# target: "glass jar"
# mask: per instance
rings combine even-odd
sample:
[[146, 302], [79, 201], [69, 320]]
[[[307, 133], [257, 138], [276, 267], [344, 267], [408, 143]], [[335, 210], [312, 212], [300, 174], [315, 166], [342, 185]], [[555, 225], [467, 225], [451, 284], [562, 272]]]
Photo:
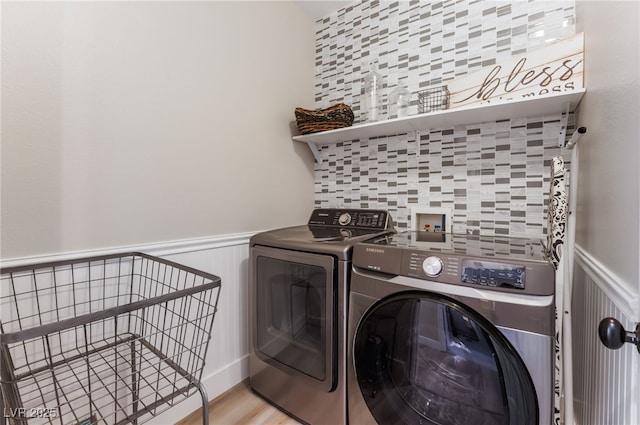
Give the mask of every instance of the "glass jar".
[[388, 95], [388, 119], [398, 118], [407, 116], [412, 93], [407, 88], [404, 81], [400, 80], [394, 90]]
[[365, 122], [373, 122], [381, 120], [383, 115], [383, 99], [382, 95], [383, 89], [383, 85], [382, 76], [377, 71], [377, 67], [375, 63], [370, 64], [369, 72], [364, 76], [364, 95], [363, 100], [361, 103], [363, 110]]

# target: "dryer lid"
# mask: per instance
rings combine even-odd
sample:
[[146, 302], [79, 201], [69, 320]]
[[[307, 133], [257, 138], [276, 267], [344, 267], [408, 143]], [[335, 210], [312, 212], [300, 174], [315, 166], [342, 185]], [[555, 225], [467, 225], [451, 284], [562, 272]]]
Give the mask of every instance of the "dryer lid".
[[352, 248], [356, 243], [376, 236], [393, 232], [393, 225], [389, 213], [383, 210], [323, 209], [315, 209], [312, 213], [307, 225], [303, 225], [271, 230], [254, 235], [251, 239], [251, 246], [259, 245], [287, 249], [333, 255], [343, 260], [351, 260]]

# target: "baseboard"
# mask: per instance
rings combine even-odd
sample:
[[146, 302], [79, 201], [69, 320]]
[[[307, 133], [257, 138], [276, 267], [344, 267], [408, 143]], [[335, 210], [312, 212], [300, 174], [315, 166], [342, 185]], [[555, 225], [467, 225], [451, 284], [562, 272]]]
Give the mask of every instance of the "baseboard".
[[248, 354], [233, 362], [205, 376], [203, 376], [201, 380], [207, 391], [208, 397], [210, 401], [216, 398], [249, 377], [249, 356]]
[[640, 295], [637, 291], [633, 291], [634, 286], [624, 281], [612, 271], [592, 256], [576, 243], [575, 256], [576, 262], [598, 286], [617, 307], [632, 321], [640, 322]]

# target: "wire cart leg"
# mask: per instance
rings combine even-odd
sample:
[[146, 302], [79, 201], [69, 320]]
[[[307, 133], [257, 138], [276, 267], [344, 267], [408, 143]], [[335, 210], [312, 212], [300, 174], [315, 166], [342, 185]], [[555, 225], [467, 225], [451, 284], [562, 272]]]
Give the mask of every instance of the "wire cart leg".
[[134, 418], [133, 423], [135, 425], [137, 424], [138, 402], [138, 391], [136, 375], [137, 371], [136, 368], [135, 341], [130, 341], [131, 357], [131, 363], [132, 375], [131, 373], [132, 381], [132, 406], [133, 410], [132, 413]]
[[205, 389], [202, 383], [200, 381], [198, 384], [198, 389], [201, 395], [203, 404], [203, 414], [202, 412], [203, 417], [202, 419], [203, 425], [208, 425], [209, 423], [209, 416], [208, 407], [209, 409], [208, 401], [208, 397]]

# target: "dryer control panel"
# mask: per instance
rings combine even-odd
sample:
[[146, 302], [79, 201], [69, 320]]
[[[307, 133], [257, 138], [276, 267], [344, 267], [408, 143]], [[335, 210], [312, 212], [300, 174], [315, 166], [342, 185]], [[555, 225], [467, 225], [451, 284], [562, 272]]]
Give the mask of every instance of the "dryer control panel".
[[313, 211], [308, 223], [308, 225], [329, 227], [333, 226], [344, 227], [374, 229], [379, 229], [384, 230], [390, 228], [391, 224], [387, 212], [382, 210], [322, 209], [317, 209]]

